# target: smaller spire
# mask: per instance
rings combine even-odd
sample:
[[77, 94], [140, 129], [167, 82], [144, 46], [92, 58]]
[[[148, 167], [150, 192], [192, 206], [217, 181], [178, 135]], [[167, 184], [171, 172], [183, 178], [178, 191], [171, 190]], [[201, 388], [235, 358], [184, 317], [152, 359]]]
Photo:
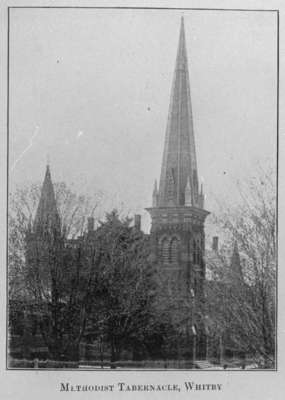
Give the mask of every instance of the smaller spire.
[[157, 207], [158, 205], [158, 195], [157, 180], [155, 180], [153, 192], [152, 199], [152, 205], [153, 207]]
[[202, 182], [200, 188], [199, 203], [199, 207], [203, 209], [204, 207], [204, 198], [203, 189], [203, 185]]
[[234, 242], [234, 247], [231, 259], [230, 270], [230, 274], [232, 283], [237, 283], [241, 281], [243, 281], [243, 277], [241, 265], [240, 256], [239, 252], [238, 247], [237, 241]]
[[157, 193], [158, 189], [157, 191], [157, 181], [155, 178], [154, 189], [153, 193]]
[[33, 226], [33, 230], [38, 233], [43, 232], [47, 230], [59, 233], [61, 224], [56, 202], [53, 184], [51, 178], [50, 168], [47, 163], [45, 176], [41, 191], [41, 195], [36, 214]]
[[190, 181], [189, 177], [188, 176], [187, 184], [185, 190], [185, 206], [192, 206], [192, 195]]

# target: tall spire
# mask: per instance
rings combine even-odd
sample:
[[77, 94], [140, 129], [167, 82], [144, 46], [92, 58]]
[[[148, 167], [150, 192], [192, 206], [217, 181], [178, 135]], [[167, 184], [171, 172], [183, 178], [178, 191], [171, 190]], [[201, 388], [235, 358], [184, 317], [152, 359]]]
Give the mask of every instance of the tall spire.
[[40, 233], [46, 231], [60, 232], [60, 219], [56, 203], [53, 184], [51, 178], [50, 169], [48, 164], [46, 170], [44, 181], [42, 186], [40, 199], [37, 210], [33, 226], [33, 230]]
[[[190, 94], [190, 88], [188, 67], [184, 25], [184, 20], [182, 16], [180, 30], [178, 50], [176, 60], [169, 111], [165, 140], [163, 157], [159, 189], [159, 206], [185, 206], [185, 191], [188, 180], [192, 196], [192, 205], [200, 208], [198, 181], [196, 156], [193, 125], [192, 110]], [[172, 198], [170, 199], [169, 193], [171, 193]]]

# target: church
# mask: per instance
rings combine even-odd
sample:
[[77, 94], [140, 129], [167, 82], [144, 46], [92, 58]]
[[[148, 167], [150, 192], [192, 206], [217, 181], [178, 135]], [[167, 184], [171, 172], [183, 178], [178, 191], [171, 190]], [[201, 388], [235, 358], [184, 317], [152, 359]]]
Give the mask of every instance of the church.
[[205, 330], [203, 326], [203, 314], [205, 267], [204, 259], [205, 243], [204, 222], [209, 212], [204, 209], [204, 200], [203, 187], [199, 183], [194, 134], [186, 44], [184, 22], [182, 16], [177, 55], [172, 88], [159, 185], [155, 182], [152, 199], [152, 207], [147, 209], [152, 218], [151, 237], [153, 258], [159, 265], [159, 272], [164, 282], [171, 291], [172, 299], [176, 304], [176, 314], [180, 314], [189, 316], [185, 323], [185, 332], [188, 339], [185, 344], [186, 348], [190, 349], [190, 357], [195, 352], [199, 358], [204, 358], [206, 354]]
[[[176, 356], [192, 360], [202, 360], [207, 358], [207, 329], [205, 321], [206, 306], [205, 289], [206, 276], [205, 237], [204, 223], [209, 213], [204, 207], [204, 198], [203, 187], [199, 182], [192, 109], [184, 21], [182, 16], [181, 22], [178, 47], [171, 94], [159, 184], [155, 181], [152, 196], [152, 206], [147, 208], [151, 218], [151, 228], [149, 236], [150, 248], [150, 260], [156, 267], [157, 274], [156, 279], [159, 289], [156, 301], [158, 310], [169, 310], [171, 320], [173, 325], [179, 326], [179, 333], [176, 339]], [[54, 250], [59, 257], [65, 257], [68, 251], [75, 251], [78, 243], [85, 239], [82, 237], [64, 244], [61, 233], [61, 222], [56, 200], [49, 166], [48, 165], [42, 187], [40, 199], [34, 221], [29, 227], [27, 235], [26, 263], [36, 266], [41, 264], [39, 253], [45, 258], [45, 252], [38, 251], [46, 232], [53, 232]], [[89, 216], [87, 234], [88, 240], [93, 237], [94, 227], [94, 219]], [[135, 227], [140, 231], [140, 215], [135, 215]], [[238, 250], [236, 246], [235, 253], [238, 259]]]

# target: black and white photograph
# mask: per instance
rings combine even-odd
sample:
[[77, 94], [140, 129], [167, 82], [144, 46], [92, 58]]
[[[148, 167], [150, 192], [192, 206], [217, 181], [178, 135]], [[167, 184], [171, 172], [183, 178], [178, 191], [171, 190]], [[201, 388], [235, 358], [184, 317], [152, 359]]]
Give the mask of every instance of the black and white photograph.
[[34, 371], [74, 370], [87, 371], [180, 371], [201, 372], [220, 371], [220, 376], [230, 371], [277, 371], [277, 216], [278, 162], [278, 10], [103, 7], [35, 7], [11, 7], [8, 12], [7, 261], [7, 290], [6, 369]]

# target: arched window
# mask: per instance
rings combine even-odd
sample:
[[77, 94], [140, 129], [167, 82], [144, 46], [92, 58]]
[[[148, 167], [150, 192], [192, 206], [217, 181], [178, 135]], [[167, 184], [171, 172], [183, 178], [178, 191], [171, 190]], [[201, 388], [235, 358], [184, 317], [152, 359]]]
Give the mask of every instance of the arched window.
[[173, 237], [170, 242], [170, 250], [169, 255], [170, 263], [174, 263], [178, 262], [179, 250], [179, 241], [177, 237]]
[[169, 263], [169, 238], [165, 237], [161, 242], [160, 249], [161, 255], [161, 259], [164, 264], [167, 263]]
[[202, 246], [201, 241], [198, 237], [197, 239], [193, 239], [193, 259], [193, 263], [196, 264], [201, 264], [202, 262]]
[[165, 237], [161, 240], [160, 245], [160, 255], [162, 263], [165, 264], [177, 263], [179, 259], [179, 255], [180, 241], [176, 236], [172, 237]]

